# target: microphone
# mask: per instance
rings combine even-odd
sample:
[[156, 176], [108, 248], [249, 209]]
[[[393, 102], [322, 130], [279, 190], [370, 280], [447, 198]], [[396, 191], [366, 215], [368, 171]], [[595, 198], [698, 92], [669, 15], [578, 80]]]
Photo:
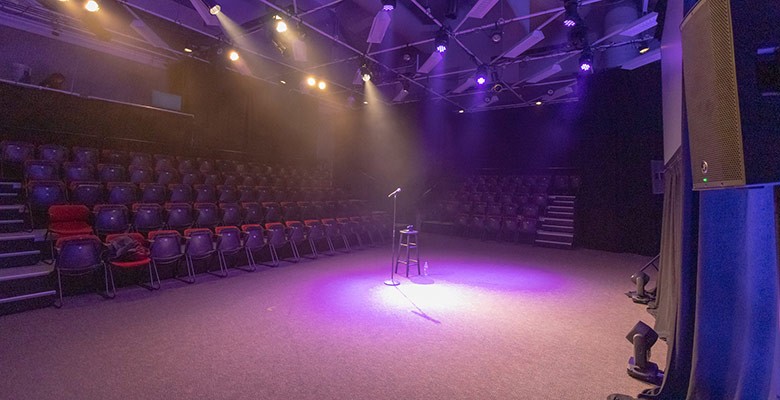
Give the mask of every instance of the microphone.
[[387, 196], [388, 198], [394, 196], [400, 192], [401, 192], [401, 188], [400, 187], [398, 188]]

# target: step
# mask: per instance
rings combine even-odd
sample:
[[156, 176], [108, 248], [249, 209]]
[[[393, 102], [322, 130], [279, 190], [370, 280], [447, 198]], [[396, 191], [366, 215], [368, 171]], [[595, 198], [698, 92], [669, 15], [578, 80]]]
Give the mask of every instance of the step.
[[546, 208], [548, 212], [552, 211], [553, 212], [574, 212], [574, 207], [572, 206], [560, 206], [550, 205]]
[[548, 218], [550, 217], [564, 219], [569, 219], [569, 220], [573, 219], [575, 213], [571, 212], [552, 211], [548, 211], [546, 214]]
[[575, 203], [573, 200], [559, 200], [555, 199], [557, 200], [552, 200], [550, 203], [550, 205], [559, 206], [571, 206], [573, 207]]
[[542, 224], [540, 228], [543, 230], [547, 231], [560, 232], [570, 233], [574, 233], [574, 229], [572, 226], [550, 225], [546, 224]]
[[545, 247], [564, 249], [572, 249], [574, 244], [563, 242], [553, 241], [549, 240], [535, 239], [534, 244], [538, 246]]
[[556, 237], [562, 239], [573, 238], [575, 234], [568, 232], [561, 232], [538, 229], [537, 231], [537, 235], [540, 235]]
[[556, 200], [557, 199], [569, 201], [574, 201], [576, 198], [576, 196], [570, 195], [551, 195], [547, 198]]
[[538, 219], [543, 224], [559, 226], [574, 227], [574, 220], [570, 218], [558, 218], [547, 216]]
[[56, 296], [53, 266], [42, 263], [28, 266], [0, 269], [0, 315], [32, 309], [49, 306], [53, 303]]
[[41, 261], [42, 257], [40, 250], [27, 250], [23, 251], [0, 253], [0, 269], [11, 268], [22, 266], [33, 265]]

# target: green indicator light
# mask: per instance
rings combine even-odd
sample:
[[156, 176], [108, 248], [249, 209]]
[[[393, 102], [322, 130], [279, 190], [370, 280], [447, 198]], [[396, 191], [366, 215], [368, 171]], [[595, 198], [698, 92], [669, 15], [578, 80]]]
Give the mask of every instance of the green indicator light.
[[706, 182], [704, 183], [708, 182], [708, 178], [703, 178], [703, 182]]

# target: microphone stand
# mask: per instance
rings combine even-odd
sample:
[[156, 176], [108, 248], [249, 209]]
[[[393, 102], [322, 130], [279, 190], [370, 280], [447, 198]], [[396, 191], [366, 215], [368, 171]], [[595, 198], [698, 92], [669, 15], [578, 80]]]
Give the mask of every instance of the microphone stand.
[[400, 190], [396, 190], [392, 195], [393, 199], [393, 212], [392, 235], [391, 246], [392, 250], [391, 271], [390, 279], [384, 281], [384, 284], [390, 286], [396, 286], [401, 285], [399, 281], [394, 279], [394, 273], [396, 261], [396, 250], [395, 246], [396, 226], [397, 195]]

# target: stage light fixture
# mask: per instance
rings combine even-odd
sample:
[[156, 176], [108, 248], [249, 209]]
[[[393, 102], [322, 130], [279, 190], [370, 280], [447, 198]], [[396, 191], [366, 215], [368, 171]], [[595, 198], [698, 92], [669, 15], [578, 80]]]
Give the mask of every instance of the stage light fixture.
[[94, 0], [90, 0], [85, 3], [84, 7], [87, 11], [92, 12], [96, 12], [100, 10], [100, 6], [98, 2]]
[[499, 43], [502, 41], [503, 37], [503, 33], [501, 30], [497, 30], [493, 32], [490, 37], [492, 42], [495, 43]]
[[228, 57], [231, 61], [235, 61], [234, 62], [239, 60], [240, 56], [238, 52], [234, 50], [232, 50], [228, 53]]
[[317, 87], [321, 90], [325, 90], [327, 87], [327, 85], [325, 81], [319, 81], [317, 85]]
[[540, 106], [544, 103], [541, 101], [536, 101], [535, 104], [536, 106]]
[[308, 77], [306, 81], [307, 85], [312, 87], [316, 85], [317, 82], [315, 78], [313, 77]]
[[636, 290], [627, 292], [626, 295], [632, 298], [633, 302], [640, 304], [647, 304], [651, 301], [655, 300], [655, 290], [647, 290], [645, 286], [649, 283], [650, 277], [642, 271], [639, 271], [631, 276], [631, 281], [635, 284]]
[[288, 27], [286, 23], [282, 18], [282, 17], [278, 15], [274, 15], [273, 20], [276, 21], [275, 26], [275, 30], [280, 33], [285, 33], [288, 29]]
[[640, 54], [644, 54], [650, 51], [650, 47], [647, 41], [641, 41], [639, 44], [638, 50]]
[[593, 68], [593, 56], [592, 52], [590, 48], [585, 48], [582, 52], [579, 60], [580, 70], [583, 72], [592, 72]]
[[564, 10], [565, 8], [563, 25], [570, 28], [581, 24], [581, 18], [578, 13], [578, 0], [564, 0]]
[[372, 78], [372, 74], [367, 64], [364, 63], [360, 68], [361, 79], [365, 82], [369, 82]]
[[365, 105], [368, 105], [368, 101], [363, 101], [364, 106]]
[[191, 48], [187, 47], [186, 47], [182, 50], [186, 53], [191, 53], [194, 51]]
[[447, 49], [449, 37], [446, 31], [442, 29], [436, 34], [435, 39], [435, 49], [440, 53], [444, 53]]
[[493, 84], [491, 90], [496, 93], [500, 93], [504, 88], [504, 86], [496, 71], [493, 71], [491, 75]]
[[480, 86], [485, 84], [487, 81], [488, 70], [486, 65], [480, 65], [477, 69], [475, 74], [476, 82]]
[[220, 13], [221, 11], [221, 6], [213, 0], [203, 0], [204, 5], [205, 4], [208, 9], [210, 14], [212, 15], [216, 15]]
[[280, 82], [282, 85], [286, 85], [288, 83], [284, 80], [280, 80]]
[[459, 108], [458, 113], [462, 114], [466, 112], [465, 111], [464, 109], [460, 109]]
[[634, 350], [634, 356], [629, 359], [627, 372], [631, 377], [656, 385], [660, 386], [663, 380], [663, 372], [659, 370], [658, 365], [649, 361], [651, 349], [658, 339], [658, 335], [652, 328], [641, 321], [639, 321], [626, 336], [626, 339], [633, 344]]
[[383, 8], [384, 11], [391, 11], [395, 9], [397, 1], [395, 0], [382, 0]]

